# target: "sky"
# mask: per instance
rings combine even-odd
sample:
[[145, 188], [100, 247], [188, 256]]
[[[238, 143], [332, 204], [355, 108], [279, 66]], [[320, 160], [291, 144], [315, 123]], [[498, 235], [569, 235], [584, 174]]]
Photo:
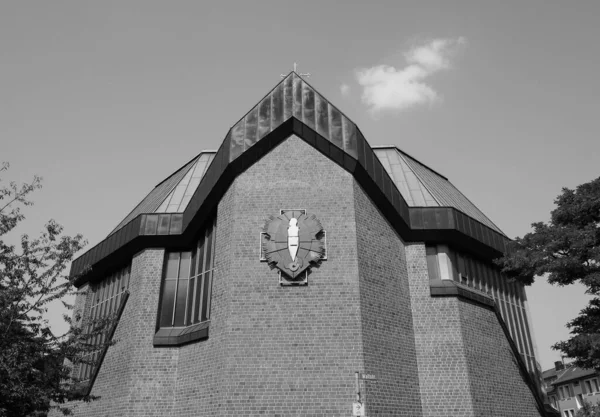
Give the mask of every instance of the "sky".
[[[300, 1], [214, 2], [183, 1], [0, 1], [0, 159], [12, 165], [1, 179], [25, 182], [37, 174], [44, 178], [44, 188], [34, 194], [35, 205], [24, 210], [27, 218], [8, 239], [16, 239], [21, 232], [36, 235], [51, 217], [63, 225], [67, 234], [83, 233], [91, 247], [103, 239], [155, 185], [202, 150], [217, 149], [230, 127], [266, 94], [298, 62], [298, 72], [311, 72], [310, 83], [357, 124], [371, 145], [395, 145], [447, 177], [510, 237], [525, 235], [534, 221], [546, 221], [563, 186], [571, 188], [599, 177], [600, 142], [597, 138], [600, 89], [599, 2], [522, 1]], [[545, 370], [561, 357], [549, 346], [569, 336], [565, 326], [588, 302], [582, 286], [553, 287], [540, 278], [527, 291], [540, 363]], [[57, 329], [61, 328], [60, 310], [53, 309], [48, 316]]]

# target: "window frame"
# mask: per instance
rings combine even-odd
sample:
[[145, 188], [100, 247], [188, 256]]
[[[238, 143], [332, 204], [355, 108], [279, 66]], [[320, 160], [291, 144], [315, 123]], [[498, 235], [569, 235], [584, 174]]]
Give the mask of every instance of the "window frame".
[[[208, 330], [210, 322], [212, 299], [212, 291], [215, 268], [217, 233], [217, 215], [210, 217], [200, 232], [192, 247], [182, 250], [165, 251], [161, 279], [160, 294], [156, 319], [156, 329], [153, 346], [176, 346], [191, 342], [208, 338]], [[175, 281], [175, 288], [171, 289], [172, 295], [167, 297], [166, 287], [169, 281]], [[173, 274], [172, 262], [174, 253], [176, 258], [176, 273]], [[185, 280], [185, 294], [180, 293], [180, 286]], [[183, 259], [188, 259], [185, 263], [186, 270], [182, 275]], [[182, 302], [184, 311], [181, 318], [180, 311]], [[170, 316], [170, 324], [164, 321]], [[171, 305], [165, 305], [166, 299]]]
[[111, 338], [111, 333], [115, 330], [119, 320], [120, 311], [124, 300], [129, 292], [129, 286], [131, 279], [131, 261], [127, 265], [113, 270], [101, 279], [90, 286], [88, 302], [85, 310], [86, 320], [83, 324], [85, 328], [84, 332], [87, 333], [91, 331], [92, 321], [99, 320], [115, 315], [114, 322], [101, 333], [94, 336], [90, 343], [97, 347], [94, 351], [88, 352], [83, 355], [86, 361], [91, 360], [93, 363], [80, 363], [77, 372], [77, 378], [80, 383], [92, 383], [99, 368], [103, 351], [108, 347], [105, 343], [107, 338]]
[[570, 395], [569, 385], [567, 384], [564, 385], [561, 385], [559, 388], [560, 399], [562, 400], [566, 400], [572, 397]]
[[573, 398], [575, 396], [573, 384], [572, 383], [568, 383], [570, 384], [567, 384], [568, 394], [569, 394], [569, 398]]
[[589, 378], [584, 380], [583, 383], [586, 390], [586, 394], [588, 395], [592, 395], [600, 392], [600, 387], [598, 383], [598, 378], [596, 377], [592, 377], [594, 378]]

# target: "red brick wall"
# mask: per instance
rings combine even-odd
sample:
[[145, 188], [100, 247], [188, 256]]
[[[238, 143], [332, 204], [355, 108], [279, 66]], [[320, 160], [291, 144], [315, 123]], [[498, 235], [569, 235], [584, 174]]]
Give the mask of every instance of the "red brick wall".
[[520, 374], [511, 349], [494, 312], [476, 304], [454, 297], [431, 297], [424, 244], [409, 244], [406, 251], [411, 294], [422, 403], [424, 417], [467, 416], [539, 416], [533, 396]]
[[148, 249], [133, 256], [129, 288], [130, 296], [114, 336], [117, 343], [109, 348], [92, 390], [91, 394], [102, 398], [88, 403], [78, 403], [74, 409], [75, 415], [90, 416], [126, 415], [135, 416], [170, 415], [172, 408], [172, 401], [177, 373], [177, 359], [179, 351], [175, 348], [159, 349], [153, 348], [152, 339], [155, 331], [156, 315], [164, 254], [163, 249]]
[[471, 416], [473, 407], [468, 376], [464, 342], [461, 336], [459, 310], [459, 300], [455, 298], [432, 298], [430, 294], [425, 249], [425, 244], [409, 244], [406, 249], [411, 298], [413, 309], [413, 318], [421, 396], [424, 417]]
[[[114, 371], [105, 373], [108, 384], [116, 391], [128, 391], [127, 416], [152, 416], [169, 415], [172, 410], [179, 352], [177, 348], [154, 348], [152, 341], [155, 330], [164, 256], [164, 249], [148, 249], [133, 257], [129, 289], [131, 294], [118, 327], [117, 342], [111, 349], [114, 349], [113, 355], [122, 354], [119, 363], [115, 364]], [[127, 369], [128, 378], [125, 382], [118, 376], [121, 368]], [[104, 362], [109, 361], [110, 350]], [[97, 378], [102, 376], [102, 369]]]
[[461, 333], [465, 344], [467, 361], [475, 416], [525, 416], [539, 417], [533, 395], [521, 376], [512, 351], [494, 312], [473, 304], [460, 301], [459, 310], [461, 321]]
[[[218, 272], [214, 283], [212, 316], [209, 340], [181, 348], [175, 415], [236, 415], [304, 416], [309, 415], [344, 416], [349, 414], [354, 396], [354, 371], [362, 369], [362, 354], [359, 287], [352, 176], [298, 138], [292, 137], [274, 149], [234, 181], [218, 208], [216, 267]], [[259, 260], [259, 235], [268, 217], [285, 208], [299, 208], [317, 216], [327, 231], [330, 260], [324, 262], [310, 274], [308, 287], [283, 287], [279, 285], [277, 272]]]
[[422, 416], [410, 296], [405, 253], [405, 245], [359, 185], [355, 183], [354, 188], [360, 280], [361, 315], [365, 372], [377, 375], [378, 383], [366, 382], [366, 393], [367, 415], [390, 416]]
[[[266, 155], [236, 179], [218, 205], [215, 266], [209, 339], [176, 348], [154, 348], [152, 344], [158, 308], [164, 250], [151, 248], [133, 257], [129, 300], [116, 331], [117, 344], [110, 348], [91, 393], [102, 396], [102, 400], [77, 406], [76, 415], [183, 416], [212, 415], [235, 416], [349, 416], [354, 394], [354, 371], [376, 374], [377, 383], [364, 383], [362, 388], [369, 416], [462, 416], [519, 415], [526, 415], [489, 397], [519, 386], [518, 375], [502, 342], [502, 330], [494, 324], [488, 311], [453, 298], [431, 298], [429, 291], [424, 245], [404, 244], [350, 174], [293, 135]], [[310, 272], [308, 286], [280, 287], [277, 271], [259, 260], [259, 235], [269, 215], [277, 215], [282, 208], [305, 209], [319, 218], [327, 232], [329, 259]], [[499, 357], [497, 375], [487, 375], [483, 364], [486, 357]], [[511, 396], [513, 403], [532, 408], [526, 393]]]

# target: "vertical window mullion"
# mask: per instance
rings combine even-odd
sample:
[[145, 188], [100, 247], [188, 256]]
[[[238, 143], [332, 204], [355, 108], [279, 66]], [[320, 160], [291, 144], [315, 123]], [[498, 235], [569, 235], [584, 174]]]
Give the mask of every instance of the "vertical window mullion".
[[520, 284], [519, 288], [520, 294], [520, 304], [522, 307], [524, 327], [524, 330], [527, 336], [528, 345], [528, 349], [532, 358], [534, 355], [534, 351], [532, 337], [531, 332], [529, 326], [529, 321], [528, 312], [526, 308], [526, 294], [524, 286]]
[[206, 279], [208, 279], [207, 287], [206, 306], [206, 312], [205, 316], [207, 320], [210, 319], [210, 310], [212, 294], [212, 284], [214, 265], [216, 235], [214, 227], [211, 231], [211, 246], [212, 250], [208, 266], [210, 269], [207, 273], [208, 275]]
[[127, 290], [129, 285], [131, 271], [131, 267], [129, 264], [125, 271], [125, 275], [124, 280], [125, 280], [124, 285], [124, 289]]
[[177, 299], [178, 290], [179, 282], [179, 272], [181, 260], [181, 253], [178, 253], [177, 272], [176, 270], [175, 280], [176, 280], [174, 293], [173, 302], [171, 326], [173, 326], [175, 321], [175, 315]]
[[202, 321], [202, 313], [204, 305], [203, 306], [205, 284], [206, 274], [207, 273], [203, 273], [200, 275], [201, 279], [197, 280], [201, 283], [200, 287], [199, 302], [199, 306], [196, 319], [198, 323]]
[[[198, 284], [199, 276], [198, 264], [199, 258], [199, 249], [200, 241], [198, 241], [195, 246], [192, 255], [192, 270], [190, 276], [190, 281], [192, 278], [194, 279], [193, 284], [193, 288], [188, 288], [188, 292], [192, 290], [192, 304], [190, 308], [190, 313], [185, 317], [189, 317], [189, 324], [195, 324], [195, 319], [196, 303], [198, 302], [196, 294], [197, 291], [196, 288]], [[192, 287], [190, 284], [189, 287]], [[192, 276], [193, 272], [193, 277]]]
[[211, 244], [208, 241], [207, 237], [210, 232], [210, 228], [207, 228], [204, 233], [202, 238], [203, 240], [203, 250], [201, 276], [202, 276], [201, 283], [199, 302], [197, 321], [200, 322], [202, 321], [202, 313], [204, 306], [204, 297], [206, 274], [206, 270], [209, 265], [207, 258], [207, 251], [209, 250], [208, 246]]
[[458, 262], [461, 279], [461, 283], [465, 285], [469, 286], [470, 277], [469, 274], [467, 267], [467, 262], [466, 258], [463, 254], [459, 254], [461, 255], [458, 255]]
[[115, 273], [111, 279], [110, 304], [109, 314], [112, 314], [116, 309], [116, 302], [115, 304], [116, 298], [116, 294], [118, 282], [117, 284], [117, 277]]
[[180, 259], [178, 266], [178, 276], [175, 307], [174, 320], [173, 326], [177, 327], [185, 325], [185, 319], [188, 290], [189, 278], [191, 259], [191, 251], [184, 251], [179, 253]]
[[[202, 273], [206, 272], [210, 265], [210, 259], [208, 259], [207, 254], [210, 250], [212, 252], [211, 242], [212, 238], [212, 228], [207, 228], [204, 235], [204, 243], [205, 241], [204, 248], [203, 264]], [[211, 239], [209, 240], [208, 238], [210, 235]]]
[[484, 281], [486, 290], [485, 291], [493, 297], [493, 293], [492, 282], [489, 275], [488, 270], [488, 269], [485, 264], [480, 262], [479, 264], [479, 268]]
[[213, 272], [212, 270], [208, 272], [206, 272], [208, 281], [207, 286], [206, 308], [205, 310], [206, 312], [205, 316], [206, 320], [210, 319], [210, 313], [212, 286], [212, 280]]
[[[181, 252], [172, 252], [166, 258], [166, 264], [164, 268], [161, 311], [160, 326], [165, 327], [188, 326], [207, 319], [212, 289], [212, 273], [215, 255], [214, 246], [216, 241], [215, 224], [216, 220], [213, 218], [210, 224], [202, 232], [192, 250]], [[168, 297], [174, 296], [172, 300]]]
[[437, 260], [437, 248], [434, 246], [426, 246], [426, 261], [427, 261], [429, 280], [441, 280], [439, 269], [439, 264]]
[[[187, 325], [192, 324], [187, 322], [188, 318], [188, 310], [191, 310], [192, 307], [189, 302], [190, 287], [191, 279], [192, 279], [191, 275], [192, 269], [191, 265], [192, 265], [191, 259], [190, 259], [187, 276], [188, 284], [186, 289], [185, 300], [184, 322], [184, 325]], [[190, 253], [190, 257], [192, 256]]]

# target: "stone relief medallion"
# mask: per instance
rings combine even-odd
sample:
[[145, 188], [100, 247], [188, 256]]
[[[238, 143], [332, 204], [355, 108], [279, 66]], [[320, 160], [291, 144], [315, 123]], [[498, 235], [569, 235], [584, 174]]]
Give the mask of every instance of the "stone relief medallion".
[[308, 216], [304, 210], [281, 210], [281, 214], [277, 216], [272, 216], [267, 220], [263, 230], [263, 256], [271, 267], [278, 268], [287, 280], [298, 281], [305, 280], [307, 268], [318, 263], [322, 260], [325, 253], [324, 237], [325, 233], [319, 220], [313, 215]]

